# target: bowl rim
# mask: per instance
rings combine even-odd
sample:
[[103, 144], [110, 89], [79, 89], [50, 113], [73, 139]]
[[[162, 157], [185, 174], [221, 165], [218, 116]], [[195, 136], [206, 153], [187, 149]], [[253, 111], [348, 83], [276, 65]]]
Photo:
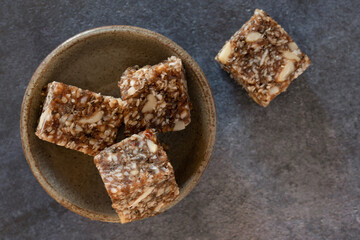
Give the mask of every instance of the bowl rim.
[[179, 202], [190, 193], [200, 180], [211, 158], [215, 146], [217, 127], [217, 117], [214, 97], [209, 84], [202, 70], [193, 58], [180, 46], [168, 38], [160, 34], [150, 30], [138, 27], [126, 25], [110, 25], [87, 30], [76, 35], [68, 39], [56, 47], [40, 64], [32, 76], [29, 82], [22, 101], [20, 117], [20, 133], [23, 151], [28, 164], [34, 176], [46, 192], [55, 200], [64, 207], [80, 215], [88, 218], [92, 220], [97, 220], [105, 222], [120, 222], [120, 219], [86, 209], [78, 206], [64, 197], [50, 184], [42, 173], [31, 151], [29, 140], [30, 130], [26, 127], [31, 103], [30, 102], [33, 90], [37, 87], [39, 78], [46, 69], [48, 64], [55, 58], [65, 51], [84, 40], [96, 36], [113, 32], [125, 32], [159, 41], [161, 45], [171, 49], [175, 53], [182, 59], [186, 59], [189, 63], [201, 86], [205, 93], [206, 106], [208, 106], [209, 122], [209, 129], [210, 133], [203, 159], [195, 173], [189, 178], [182, 189], [178, 198], [166, 207], [164, 211], [172, 207]]

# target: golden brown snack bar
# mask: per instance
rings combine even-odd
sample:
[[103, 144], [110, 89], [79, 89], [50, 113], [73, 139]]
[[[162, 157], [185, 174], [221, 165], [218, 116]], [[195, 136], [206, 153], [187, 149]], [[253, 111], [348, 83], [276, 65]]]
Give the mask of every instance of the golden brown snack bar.
[[153, 216], [162, 212], [164, 207], [176, 199], [179, 194], [179, 189], [175, 180], [174, 172], [165, 152], [161, 146], [157, 143], [155, 132], [151, 129], [135, 134], [114, 145], [104, 150], [93, 159], [104, 183], [107, 191], [112, 201], [112, 206], [117, 212], [122, 223], [130, 222], [148, 217]]
[[284, 92], [293, 80], [303, 73], [310, 64], [310, 59], [299, 49], [297, 45], [283, 28], [263, 10], [256, 9], [250, 20], [241, 27], [223, 47], [215, 58], [222, 68], [230, 74], [230, 76], [240, 83], [246, 90], [255, 102], [265, 107], [278, 95], [282, 92]]
[[42, 112], [35, 134], [41, 139], [68, 148], [80, 151], [93, 156], [97, 154], [106, 147], [112, 145], [115, 140], [123, 118], [122, 111], [122, 103], [121, 99], [101, 95], [87, 90], [83, 90], [76, 87], [57, 82], [48, 83], [47, 93]]
[[153, 66], [147, 66], [140, 68], [137, 66], [128, 68], [123, 74], [118, 84], [121, 92], [122, 98], [125, 104], [124, 113], [125, 135], [130, 135], [144, 130], [148, 128], [155, 128], [158, 132], [176, 131], [184, 129], [191, 121], [190, 115], [191, 105], [188, 94], [184, 70], [181, 59], [173, 56], [163, 62]]

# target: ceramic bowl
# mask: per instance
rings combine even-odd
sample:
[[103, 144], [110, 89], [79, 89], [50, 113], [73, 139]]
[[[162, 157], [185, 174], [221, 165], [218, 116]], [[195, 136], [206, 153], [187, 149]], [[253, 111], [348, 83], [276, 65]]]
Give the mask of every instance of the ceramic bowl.
[[[175, 202], [167, 207], [168, 209], [184, 198], [195, 187], [209, 162], [215, 144], [216, 128], [216, 113], [214, 99], [208, 82], [201, 69], [188, 53], [175, 43], [162, 35], [145, 29], [129, 26], [108, 26], [94, 29], [81, 33], [64, 42], [48, 55], [32, 76], [23, 99], [21, 114], [21, 136], [24, 153], [32, 172], [46, 192], [63, 206], [76, 213], [94, 220], [113, 222], [119, 222], [119, 218], [111, 206], [111, 201], [107, 194], [101, 179], [91, 157], [76, 151], [67, 149], [41, 140], [34, 135], [41, 108], [42, 101], [41, 94], [42, 88], [49, 82], [56, 81], [112, 96], [121, 97], [117, 84], [122, 72], [128, 67], [135, 65], [155, 64], [173, 55], [181, 58], [185, 68], [190, 97], [193, 107], [190, 125], [183, 131], [159, 134], [159, 140], [169, 146], [168, 156], [175, 170], [175, 176], [180, 189], [180, 195]], [[120, 133], [119, 140], [123, 138]]]

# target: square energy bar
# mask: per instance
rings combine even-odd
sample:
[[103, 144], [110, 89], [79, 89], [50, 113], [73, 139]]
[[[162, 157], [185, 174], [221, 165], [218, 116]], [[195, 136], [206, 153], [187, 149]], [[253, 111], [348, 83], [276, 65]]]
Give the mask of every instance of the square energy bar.
[[121, 99], [105, 96], [86, 90], [56, 82], [48, 83], [47, 90], [47, 94], [40, 119], [35, 133], [40, 139], [94, 156], [106, 147], [114, 144], [118, 131], [123, 119], [122, 110], [122, 103]]
[[162, 212], [164, 207], [176, 199], [179, 194], [179, 189], [176, 182], [173, 169], [164, 150], [157, 142], [156, 136], [153, 130], [151, 129], [134, 135], [119, 142], [104, 150], [94, 158], [95, 165], [98, 169], [107, 191], [112, 201], [112, 206], [118, 214], [122, 223], [130, 222], [152, 216]]
[[125, 135], [129, 136], [149, 128], [153, 128], [160, 132], [177, 131], [184, 129], [191, 121], [190, 115], [191, 105], [188, 94], [187, 88], [187, 84], [181, 59], [173, 56], [163, 62], [153, 66], [147, 66], [140, 68], [137, 66], [128, 68], [123, 74], [118, 84], [121, 92], [122, 98], [125, 104], [124, 109], [124, 113]]
[[223, 47], [215, 58], [222, 68], [230, 74], [230, 76], [242, 85], [253, 99], [256, 102], [262, 106], [266, 107], [276, 96], [285, 91], [293, 80], [303, 73], [310, 64], [310, 59], [299, 49], [297, 45], [283, 28], [263, 10], [256, 9], [250, 20], [241, 27]]

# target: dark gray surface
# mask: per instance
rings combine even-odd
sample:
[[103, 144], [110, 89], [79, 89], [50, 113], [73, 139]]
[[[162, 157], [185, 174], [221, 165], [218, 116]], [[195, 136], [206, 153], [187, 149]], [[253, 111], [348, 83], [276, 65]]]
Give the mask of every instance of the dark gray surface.
[[[235, 0], [214, 2], [206, 1], [178, 2], [164, 1], [154, 4], [149, 1], [91, 1], [0, 1], [0, 99], [0, 162], [0, 239], [278, 239], [360, 239], [360, 137], [359, 133], [360, 93], [359, 81], [360, 71], [360, 22], [360, 1], [239, 1]], [[20, 106], [24, 92], [33, 72], [44, 57], [60, 43], [79, 32], [95, 27], [116, 24], [135, 25], [156, 31], [172, 39], [190, 53], [199, 64], [210, 82], [216, 102], [219, 122], [216, 147], [211, 162], [200, 183], [188, 197], [169, 211], [157, 217], [124, 225], [96, 222], [77, 215], [62, 207], [43, 190], [30, 171], [22, 152], [19, 131]], [[241, 88], [220, 69], [213, 59], [222, 45], [251, 15], [255, 8], [264, 9], [284, 27], [312, 61], [310, 68], [289, 87], [288, 91], [277, 98], [265, 109], [256, 105]]]

